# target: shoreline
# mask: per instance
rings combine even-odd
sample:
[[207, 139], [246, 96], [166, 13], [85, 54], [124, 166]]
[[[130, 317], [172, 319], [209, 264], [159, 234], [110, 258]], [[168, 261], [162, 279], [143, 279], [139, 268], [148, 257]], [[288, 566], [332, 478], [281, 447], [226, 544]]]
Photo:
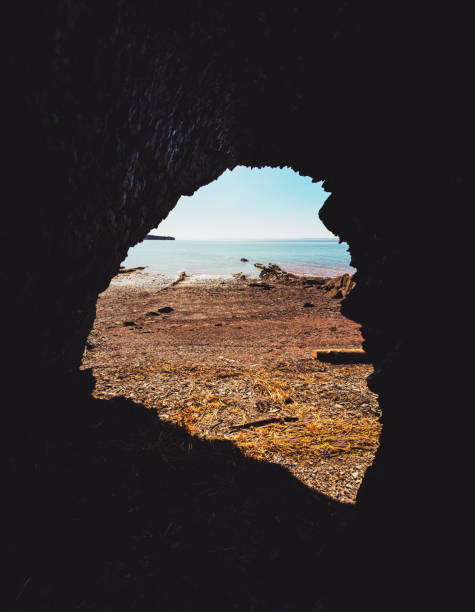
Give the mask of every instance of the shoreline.
[[[135, 270], [132, 272], [119, 274], [111, 279], [110, 286], [151, 287], [163, 287], [168, 286], [175, 282], [179, 279], [181, 272], [175, 275], [163, 273], [159, 273], [151, 270], [147, 270], [148, 266], [145, 266], [143, 270]], [[236, 283], [242, 283], [243, 281], [237, 277], [239, 272], [232, 274], [217, 274], [195, 273], [188, 274], [185, 269], [186, 277], [179, 283], [184, 286], [191, 285], [206, 287], [213, 287], [219, 285], [232, 285]], [[303, 271], [303, 266], [297, 266], [293, 269], [287, 267], [282, 269], [286, 272], [302, 279], [320, 279], [327, 280], [335, 278], [345, 274], [353, 275], [354, 269], [340, 269], [337, 274], [334, 268], [321, 268], [328, 273], [316, 274], [309, 274]], [[259, 271], [257, 268], [254, 273], [250, 274], [246, 273], [244, 280], [254, 281], [259, 280]]]

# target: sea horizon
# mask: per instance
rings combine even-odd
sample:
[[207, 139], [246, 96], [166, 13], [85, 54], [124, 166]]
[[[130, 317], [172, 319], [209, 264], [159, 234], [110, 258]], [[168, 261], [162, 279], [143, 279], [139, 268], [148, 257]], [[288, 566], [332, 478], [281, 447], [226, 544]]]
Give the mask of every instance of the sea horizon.
[[[341, 243], [337, 238], [326, 237], [322, 238], [257, 238], [239, 239], [235, 238], [205, 239], [146, 240], [131, 248], [121, 265], [128, 267], [146, 266], [148, 272], [175, 276], [183, 271], [191, 275], [214, 277], [229, 277], [240, 272], [251, 277], [258, 276], [259, 270], [253, 266], [256, 262], [266, 265], [270, 263], [279, 265], [282, 269], [295, 274], [318, 276], [335, 276], [356, 271], [351, 267], [347, 243]], [[249, 260], [243, 262], [242, 258]]]
[[[210, 241], [214, 242], [231, 241], [278, 241], [276, 242], [285, 241], [324, 241], [339, 242], [339, 239], [334, 237], [297, 237], [293, 238], [285, 237], [280, 238], [278, 237], [260, 237], [258, 238], [254, 237], [248, 238], [244, 237], [240, 238], [232, 237], [208, 238], [205, 237], [201, 238], [181, 238], [171, 237], [176, 241], [192, 241], [197, 242]], [[148, 234], [148, 236], [166, 236], [163, 234]]]

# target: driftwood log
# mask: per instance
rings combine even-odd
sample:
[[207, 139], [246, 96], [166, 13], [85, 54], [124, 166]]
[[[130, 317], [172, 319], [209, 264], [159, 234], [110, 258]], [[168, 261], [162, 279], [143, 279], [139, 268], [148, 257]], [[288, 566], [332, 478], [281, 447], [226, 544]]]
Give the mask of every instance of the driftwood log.
[[366, 352], [362, 349], [318, 349], [313, 352], [313, 357], [320, 361], [337, 364], [350, 363], [371, 363], [371, 360]]

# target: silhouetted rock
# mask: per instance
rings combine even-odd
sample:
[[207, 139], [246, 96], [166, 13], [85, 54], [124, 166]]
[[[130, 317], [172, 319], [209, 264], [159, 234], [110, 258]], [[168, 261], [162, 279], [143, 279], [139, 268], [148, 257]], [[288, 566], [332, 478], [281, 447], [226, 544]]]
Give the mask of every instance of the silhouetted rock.
[[118, 274], [127, 274], [135, 272], [140, 270], [144, 270], [147, 266], [141, 266], [130, 268], [126, 268], [121, 266], [119, 269], [119, 270]]
[[175, 238], [170, 236], [162, 236], [152, 235], [150, 234], [146, 236], [144, 240], [175, 240]]

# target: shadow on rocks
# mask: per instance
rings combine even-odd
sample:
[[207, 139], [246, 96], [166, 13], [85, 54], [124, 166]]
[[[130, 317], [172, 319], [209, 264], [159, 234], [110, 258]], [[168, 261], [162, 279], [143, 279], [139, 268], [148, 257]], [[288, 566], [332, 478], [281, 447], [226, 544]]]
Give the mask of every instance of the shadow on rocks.
[[283, 468], [245, 458], [231, 443], [204, 441], [189, 435], [186, 431], [161, 421], [142, 406], [120, 397], [109, 400], [94, 400], [85, 394], [81, 397], [58, 396], [48, 424], [37, 424], [29, 437], [18, 438], [10, 448], [10, 477], [7, 483], [9, 580], [8, 610], [184, 610], [331, 610], [335, 563], [335, 551], [329, 553], [351, 520], [355, 511], [308, 489]]

